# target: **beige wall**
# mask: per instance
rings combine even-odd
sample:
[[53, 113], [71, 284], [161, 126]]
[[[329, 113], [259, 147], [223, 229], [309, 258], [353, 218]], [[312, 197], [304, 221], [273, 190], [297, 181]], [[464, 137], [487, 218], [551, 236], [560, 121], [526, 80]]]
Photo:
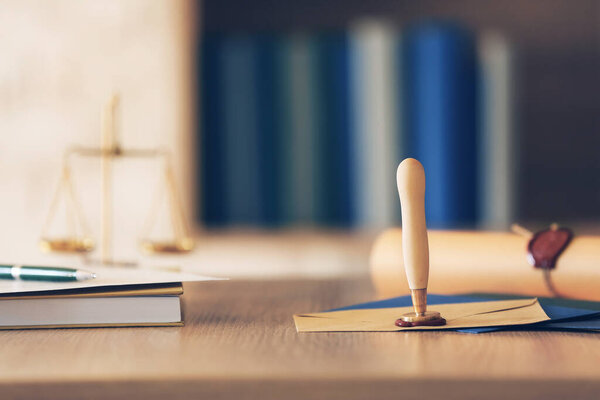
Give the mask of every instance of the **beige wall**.
[[[167, 146], [176, 153], [176, 171], [189, 216], [193, 201], [191, 153], [193, 146], [191, 117], [192, 97], [191, 43], [194, 11], [190, 0], [151, 0], [4, 0], [0, 6], [0, 260], [37, 260], [37, 240], [60, 174], [61, 155], [68, 145], [100, 146], [100, 109], [113, 91], [121, 93], [121, 138], [124, 147], [144, 147]], [[134, 243], [158, 183], [157, 163], [123, 163], [115, 166], [115, 200], [116, 252], [124, 257], [133, 257], [138, 252]], [[84, 202], [84, 212], [99, 239], [99, 166], [98, 162], [82, 161], [75, 163], [75, 177], [78, 191]]]

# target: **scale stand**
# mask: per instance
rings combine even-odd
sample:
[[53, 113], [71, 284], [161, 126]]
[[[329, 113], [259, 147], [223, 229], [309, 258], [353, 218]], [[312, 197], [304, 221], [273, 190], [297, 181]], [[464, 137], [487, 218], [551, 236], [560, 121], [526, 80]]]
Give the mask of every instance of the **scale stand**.
[[[102, 148], [71, 147], [65, 153], [63, 159], [63, 172], [42, 231], [40, 243], [41, 249], [46, 252], [78, 253], [85, 256], [95, 249], [95, 242], [83, 214], [81, 204], [77, 197], [72, 178], [70, 162], [73, 156], [100, 158], [101, 162], [101, 256], [100, 261], [104, 264], [122, 264], [114, 262], [112, 254], [112, 212], [113, 208], [112, 195], [112, 163], [115, 158], [158, 158], [164, 163], [164, 185], [167, 190], [171, 224], [174, 236], [173, 241], [152, 241], [149, 236], [157, 216], [161, 198], [159, 194], [142, 229], [140, 244], [143, 251], [150, 254], [181, 254], [193, 250], [195, 244], [186, 221], [172, 168], [171, 153], [165, 149], [122, 149], [117, 139], [115, 123], [115, 116], [119, 102], [118, 96], [114, 95], [102, 111]], [[62, 192], [64, 193], [67, 209], [67, 219], [68, 235], [64, 237], [51, 237], [48, 233]]]

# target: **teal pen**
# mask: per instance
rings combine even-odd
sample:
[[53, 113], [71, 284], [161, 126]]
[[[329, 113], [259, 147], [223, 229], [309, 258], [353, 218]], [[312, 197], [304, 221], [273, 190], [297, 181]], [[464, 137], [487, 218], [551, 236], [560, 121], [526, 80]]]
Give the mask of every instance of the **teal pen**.
[[29, 266], [19, 265], [0, 265], [0, 279], [24, 280], [41, 281], [82, 281], [96, 278], [96, 274], [86, 271], [72, 268], [60, 267]]

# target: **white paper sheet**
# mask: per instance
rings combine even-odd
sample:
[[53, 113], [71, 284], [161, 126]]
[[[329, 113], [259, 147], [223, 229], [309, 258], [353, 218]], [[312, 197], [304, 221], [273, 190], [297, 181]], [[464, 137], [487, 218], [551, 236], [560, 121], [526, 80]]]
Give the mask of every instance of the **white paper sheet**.
[[62, 282], [31, 281], [11, 280], [0, 280], [0, 293], [9, 293], [32, 292], [54, 290], [77, 289], [93, 287], [129, 285], [148, 284], [203, 281], [222, 280], [227, 278], [221, 278], [199, 275], [191, 273], [166, 271], [162, 270], [142, 268], [133, 268], [113, 267], [88, 266], [79, 268], [95, 273], [98, 276], [94, 279], [84, 281]]

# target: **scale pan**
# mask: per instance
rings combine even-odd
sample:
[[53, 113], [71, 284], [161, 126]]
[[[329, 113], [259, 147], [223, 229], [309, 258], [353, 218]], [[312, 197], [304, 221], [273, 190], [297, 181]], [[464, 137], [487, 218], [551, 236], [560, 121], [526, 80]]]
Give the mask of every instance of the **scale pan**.
[[143, 251], [150, 254], [167, 253], [185, 253], [189, 252], [193, 249], [195, 244], [193, 239], [189, 238], [186, 238], [179, 240], [171, 242], [172, 241], [156, 241], [146, 240], [141, 242], [141, 247]]
[[82, 237], [80, 238], [56, 238], [54, 239], [42, 238], [39, 244], [42, 251], [47, 252], [81, 253], [85, 253], [93, 251], [95, 247], [94, 240], [88, 237]]

